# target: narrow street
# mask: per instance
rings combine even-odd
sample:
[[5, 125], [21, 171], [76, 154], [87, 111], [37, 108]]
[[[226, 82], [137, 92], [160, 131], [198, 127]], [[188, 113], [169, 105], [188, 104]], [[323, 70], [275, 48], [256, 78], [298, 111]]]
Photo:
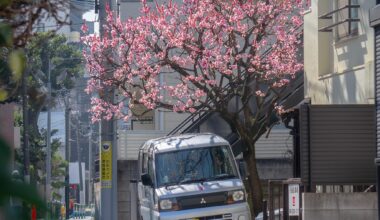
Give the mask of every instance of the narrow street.
[[236, 220], [294, 220], [357, 219], [380, 220], [380, 0], [73, 0], [0, 0], [0, 220], [119, 220], [198, 220], [213, 219]]
[[94, 220], [94, 217], [85, 217], [81, 218], [71, 218], [68, 220], [75, 220], [79, 219], [86, 220]]

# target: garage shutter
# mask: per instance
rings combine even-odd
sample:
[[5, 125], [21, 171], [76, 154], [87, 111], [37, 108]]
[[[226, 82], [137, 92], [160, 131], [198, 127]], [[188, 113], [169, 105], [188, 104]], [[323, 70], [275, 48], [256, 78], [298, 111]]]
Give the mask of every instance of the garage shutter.
[[375, 116], [375, 109], [373, 105], [310, 105], [310, 135], [310, 172], [312, 184], [364, 184], [375, 183], [375, 168], [374, 159], [376, 156], [376, 141], [375, 124], [374, 120]]
[[[379, 26], [375, 28], [375, 89], [376, 95], [375, 93], [376, 101], [376, 116], [377, 120], [376, 125], [377, 131], [378, 131], [380, 131], [380, 28]], [[377, 133], [377, 158], [380, 158], [380, 133], [378, 132]]]

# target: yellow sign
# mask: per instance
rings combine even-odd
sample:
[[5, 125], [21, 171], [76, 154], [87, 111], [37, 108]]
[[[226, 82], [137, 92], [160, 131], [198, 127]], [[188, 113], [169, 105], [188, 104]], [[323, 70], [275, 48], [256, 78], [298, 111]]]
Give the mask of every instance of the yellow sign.
[[101, 146], [100, 165], [100, 174], [101, 178], [102, 188], [112, 188], [112, 142], [110, 141], [103, 141]]

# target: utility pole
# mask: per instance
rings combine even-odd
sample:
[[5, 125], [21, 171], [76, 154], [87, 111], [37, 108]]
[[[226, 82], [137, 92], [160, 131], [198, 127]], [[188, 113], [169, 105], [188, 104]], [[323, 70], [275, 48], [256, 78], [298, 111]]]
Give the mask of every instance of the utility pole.
[[89, 173], [89, 180], [88, 197], [88, 201], [90, 205], [94, 199], [92, 199], [93, 193], [92, 194], [93, 186], [92, 179], [93, 181], [92, 175], [93, 173], [92, 168], [93, 163], [92, 142], [92, 127], [93, 126], [89, 125], [89, 133], [88, 138], [89, 146], [89, 161], [88, 165]]
[[[114, 118], [108, 121], [101, 119], [100, 128], [101, 133], [100, 144], [100, 181], [101, 185], [100, 196], [100, 220], [118, 220], [117, 187], [117, 157], [116, 134], [116, 122]], [[107, 16], [106, 10], [106, 5], [113, 9], [111, 0], [106, 0], [104, 1], [99, 1], [99, 18], [100, 36], [104, 37], [103, 25], [107, 24], [106, 20]], [[107, 99], [113, 101], [114, 97], [114, 88], [110, 87], [104, 94], [98, 94], [103, 99]]]
[[22, 95], [23, 123], [23, 145], [24, 165], [24, 180], [26, 183], [30, 183], [30, 173], [29, 175], [30, 160], [29, 151], [30, 153], [29, 144], [29, 136], [28, 119], [29, 121], [28, 112], [28, 103], [27, 88], [27, 84], [28, 70], [25, 70], [23, 75], [22, 82]]
[[65, 197], [66, 215], [66, 219], [70, 218], [69, 217], [69, 212], [70, 192], [69, 173], [70, 153], [70, 117], [69, 98], [69, 94], [65, 99], [65, 159], [68, 163], [65, 169], [66, 173], [65, 178]]
[[48, 89], [48, 95], [47, 102], [48, 100], [47, 111], [48, 109], [47, 116], [47, 138], [46, 142], [47, 146], [46, 155], [46, 201], [49, 202], [51, 201], [51, 190], [50, 186], [51, 180], [51, 62], [49, 57], [48, 62], [48, 83], [47, 81]]
[[79, 178], [80, 182], [79, 186], [80, 204], [82, 204], [83, 200], [82, 189], [83, 191], [83, 184], [82, 171], [81, 156], [81, 152], [79, 138], [80, 138], [79, 133], [80, 135], [79, 128], [79, 113], [78, 115], [78, 119], [76, 123], [76, 133], [77, 153], [79, 169]]
[[[117, 180], [118, 182], [117, 174], [118, 176], [117, 167], [117, 121], [114, 117], [112, 120], [112, 129], [113, 133], [112, 140], [113, 144], [112, 151], [112, 168], [113, 166], [112, 173], [112, 177], [113, 175], [112, 182], [112, 214], [112, 220], [118, 220], [118, 193]], [[115, 91], [112, 92], [113, 99], [115, 99]]]

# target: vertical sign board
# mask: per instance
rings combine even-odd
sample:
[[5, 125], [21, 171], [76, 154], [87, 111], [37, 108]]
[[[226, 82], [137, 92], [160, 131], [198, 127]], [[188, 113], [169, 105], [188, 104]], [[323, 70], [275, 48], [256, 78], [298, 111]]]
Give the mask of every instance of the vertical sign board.
[[100, 164], [101, 170], [100, 168], [101, 184], [101, 188], [112, 188], [112, 142], [110, 141], [103, 141], [101, 147]]
[[299, 215], [300, 201], [299, 203], [300, 198], [299, 194], [300, 190], [299, 184], [289, 184], [288, 187], [288, 202], [289, 212], [289, 216], [299, 216]]

